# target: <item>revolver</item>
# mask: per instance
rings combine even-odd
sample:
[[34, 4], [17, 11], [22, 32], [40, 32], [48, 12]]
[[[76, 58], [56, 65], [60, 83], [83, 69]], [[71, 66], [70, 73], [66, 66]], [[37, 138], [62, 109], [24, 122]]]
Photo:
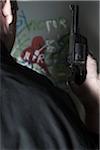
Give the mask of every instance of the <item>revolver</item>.
[[71, 27], [69, 39], [69, 50], [67, 60], [71, 75], [70, 73], [70, 81], [74, 81], [76, 84], [81, 85], [84, 81], [86, 77], [87, 72], [86, 67], [86, 63], [87, 59], [88, 51], [87, 39], [83, 36], [80, 34], [79, 29], [79, 6], [77, 5], [70, 5], [71, 12], [72, 18], [71, 23]]

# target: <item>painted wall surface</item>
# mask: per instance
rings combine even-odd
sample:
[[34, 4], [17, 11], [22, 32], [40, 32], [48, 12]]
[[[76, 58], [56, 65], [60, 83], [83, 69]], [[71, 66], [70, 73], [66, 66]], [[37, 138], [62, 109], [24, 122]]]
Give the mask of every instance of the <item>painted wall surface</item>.
[[46, 75], [53, 81], [57, 84], [62, 85], [62, 87], [64, 83], [66, 78], [66, 60], [68, 49], [69, 25], [70, 26], [70, 14], [68, 6], [68, 2], [36, 2], [33, 1], [29, 2], [19, 2], [19, 7], [17, 25], [17, 36], [16, 40], [15, 45], [12, 52], [12, 56], [16, 58], [18, 63], [20, 63], [23, 65], [27, 66], [32, 69], [37, 71], [38, 72]]
[[17, 36], [15, 44], [12, 52], [12, 56], [16, 58], [17, 62], [47, 76], [59, 86], [64, 87], [66, 82], [67, 73], [66, 64], [66, 59], [68, 51], [68, 45], [69, 33], [71, 18], [71, 13], [69, 10], [69, 4], [72, 3], [78, 3], [80, 7], [80, 29], [81, 33], [87, 37], [88, 41], [89, 47], [92, 51], [93, 48], [94, 53], [98, 60], [99, 60], [98, 55], [99, 51], [98, 30], [99, 32], [98, 12], [99, 8], [98, 7], [98, 2], [79, 2], [57, 1], [28, 1], [26, 2], [18, 2], [19, 6], [17, 25]]

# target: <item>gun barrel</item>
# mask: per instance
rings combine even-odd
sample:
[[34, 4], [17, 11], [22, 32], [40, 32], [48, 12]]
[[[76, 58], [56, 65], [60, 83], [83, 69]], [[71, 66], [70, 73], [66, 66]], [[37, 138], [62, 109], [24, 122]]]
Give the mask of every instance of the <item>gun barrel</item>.
[[71, 33], [78, 33], [79, 31], [79, 6], [77, 5], [70, 5], [70, 6], [72, 13], [72, 22], [71, 29]]

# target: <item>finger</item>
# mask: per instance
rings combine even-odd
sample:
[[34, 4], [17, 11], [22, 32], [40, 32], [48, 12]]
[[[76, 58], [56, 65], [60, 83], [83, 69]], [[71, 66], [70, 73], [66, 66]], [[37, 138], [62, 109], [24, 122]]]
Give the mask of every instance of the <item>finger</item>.
[[93, 78], [97, 77], [97, 64], [95, 59], [93, 59], [91, 55], [88, 55], [87, 60], [87, 78]]

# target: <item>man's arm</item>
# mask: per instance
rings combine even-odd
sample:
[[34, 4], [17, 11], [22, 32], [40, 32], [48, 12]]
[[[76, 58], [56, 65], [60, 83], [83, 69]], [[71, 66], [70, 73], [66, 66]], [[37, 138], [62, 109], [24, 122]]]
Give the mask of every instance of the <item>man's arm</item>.
[[97, 65], [95, 60], [89, 55], [87, 59], [87, 74], [85, 82], [80, 86], [74, 85], [76, 84], [71, 84], [71, 87], [74, 93], [78, 96], [79, 100], [83, 103], [85, 109], [86, 115], [86, 120], [85, 122], [88, 129], [93, 132], [98, 133], [99, 133], [99, 114], [100, 98], [100, 74], [97, 74]]

